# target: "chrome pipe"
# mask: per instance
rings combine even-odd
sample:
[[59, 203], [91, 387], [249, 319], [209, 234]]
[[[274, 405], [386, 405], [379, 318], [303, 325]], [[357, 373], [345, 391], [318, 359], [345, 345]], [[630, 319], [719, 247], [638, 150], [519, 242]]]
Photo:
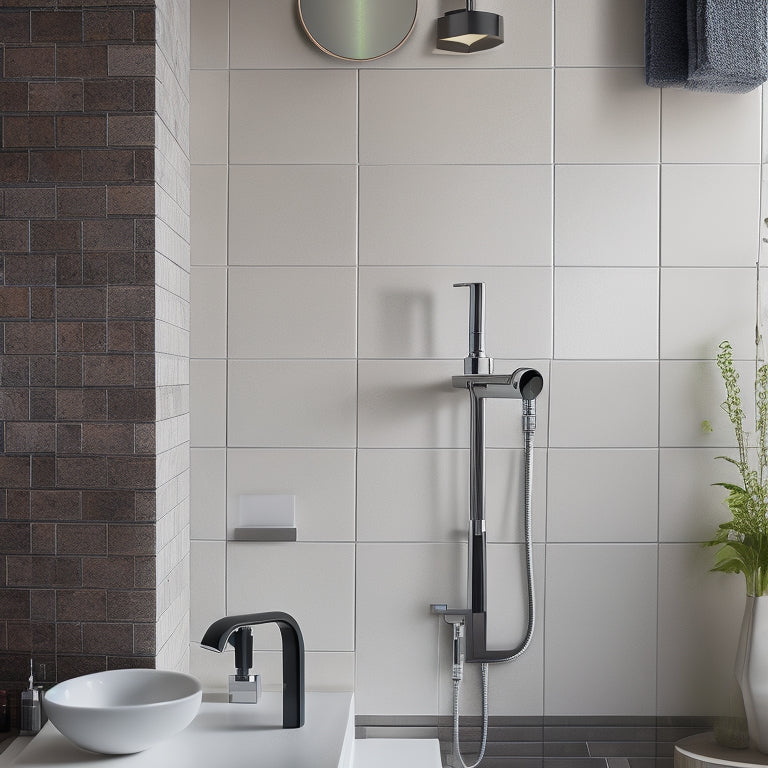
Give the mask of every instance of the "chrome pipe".
[[472, 283], [456, 283], [453, 287], [468, 287], [470, 291], [468, 337], [468, 354], [464, 361], [464, 374], [478, 374], [487, 375], [492, 373], [493, 367], [493, 359], [488, 357], [485, 352], [485, 333], [484, 329], [485, 321], [485, 284], [481, 282]]

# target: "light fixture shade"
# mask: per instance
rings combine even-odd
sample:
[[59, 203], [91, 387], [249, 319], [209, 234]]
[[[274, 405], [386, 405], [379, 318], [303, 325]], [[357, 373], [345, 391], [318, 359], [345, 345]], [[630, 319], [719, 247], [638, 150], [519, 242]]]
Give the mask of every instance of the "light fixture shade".
[[437, 20], [437, 48], [445, 50], [463, 53], [470, 53], [490, 49], [503, 43], [503, 17], [494, 13], [472, 10], [459, 9], [455, 11], [450, 11]]

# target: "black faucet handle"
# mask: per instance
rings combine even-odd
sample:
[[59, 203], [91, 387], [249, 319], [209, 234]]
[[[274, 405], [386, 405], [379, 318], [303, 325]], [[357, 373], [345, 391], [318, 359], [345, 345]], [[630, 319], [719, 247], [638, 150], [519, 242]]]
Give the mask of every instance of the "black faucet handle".
[[237, 677], [242, 678], [247, 678], [253, 665], [253, 637], [251, 628], [249, 627], [242, 627], [232, 633], [229, 638], [228, 643], [234, 647], [235, 653], [235, 664]]

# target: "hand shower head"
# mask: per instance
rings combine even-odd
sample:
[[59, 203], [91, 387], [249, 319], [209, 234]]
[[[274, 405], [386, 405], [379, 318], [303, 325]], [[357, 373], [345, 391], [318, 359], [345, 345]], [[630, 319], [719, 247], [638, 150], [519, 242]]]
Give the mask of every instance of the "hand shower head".
[[537, 370], [530, 368], [519, 368], [512, 375], [512, 385], [519, 390], [522, 399], [527, 400], [533, 400], [540, 394], [543, 388], [543, 377]]

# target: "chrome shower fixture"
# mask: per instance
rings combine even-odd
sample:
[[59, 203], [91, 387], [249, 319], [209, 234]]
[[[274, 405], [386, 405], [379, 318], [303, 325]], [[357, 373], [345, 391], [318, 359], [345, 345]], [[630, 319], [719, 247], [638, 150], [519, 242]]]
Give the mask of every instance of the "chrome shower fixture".
[[437, 21], [437, 41], [436, 45], [438, 49], [461, 53], [472, 53], [493, 48], [503, 43], [503, 17], [498, 14], [474, 10], [474, 0], [466, 0], [466, 8], [448, 12]]
[[[431, 611], [453, 627], [453, 763], [461, 768], [477, 768], [484, 757], [488, 731], [488, 663], [511, 661], [518, 658], [530, 646], [535, 626], [535, 605], [532, 536], [532, 496], [531, 489], [534, 434], [536, 426], [536, 399], [543, 389], [543, 376], [533, 368], [520, 367], [510, 374], [493, 374], [493, 360], [484, 353], [484, 284], [480, 282], [456, 283], [453, 287], [470, 287], [469, 334], [469, 352], [464, 361], [464, 375], [452, 376], [453, 387], [467, 390], [470, 397], [470, 461], [467, 592], [467, 608], [450, 608], [448, 604], [431, 604]], [[528, 592], [528, 618], [526, 632], [521, 642], [513, 648], [498, 650], [489, 648], [487, 640], [485, 480], [485, 401], [490, 398], [521, 399], [523, 446], [523, 506], [526, 577]], [[465, 662], [481, 664], [482, 708], [481, 743], [476, 762], [468, 766], [461, 753], [459, 734], [459, 695]]]
[[[507, 661], [516, 658], [526, 650], [531, 641], [535, 620], [531, 536], [531, 482], [533, 451], [533, 440], [536, 424], [535, 400], [543, 389], [543, 377], [537, 370], [523, 366], [508, 374], [493, 374], [493, 359], [487, 356], [484, 349], [484, 311], [485, 287], [483, 282], [457, 283], [453, 287], [470, 287], [469, 334], [469, 352], [464, 361], [464, 375], [452, 376], [453, 388], [467, 389], [470, 397], [470, 479], [468, 546], [468, 607], [454, 610], [445, 605], [432, 605], [432, 611], [442, 616], [449, 623], [462, 622], [465, 626], [465, 661], [479, 663]], [[528, 627], [522, 642], [513, 648], [494, 650], [487, 648], [485, 472], [485, 399], [518, 399], [522, 401], [522, 429], [524, 441], [524, 520], [529, 601], [529, 616]]]

